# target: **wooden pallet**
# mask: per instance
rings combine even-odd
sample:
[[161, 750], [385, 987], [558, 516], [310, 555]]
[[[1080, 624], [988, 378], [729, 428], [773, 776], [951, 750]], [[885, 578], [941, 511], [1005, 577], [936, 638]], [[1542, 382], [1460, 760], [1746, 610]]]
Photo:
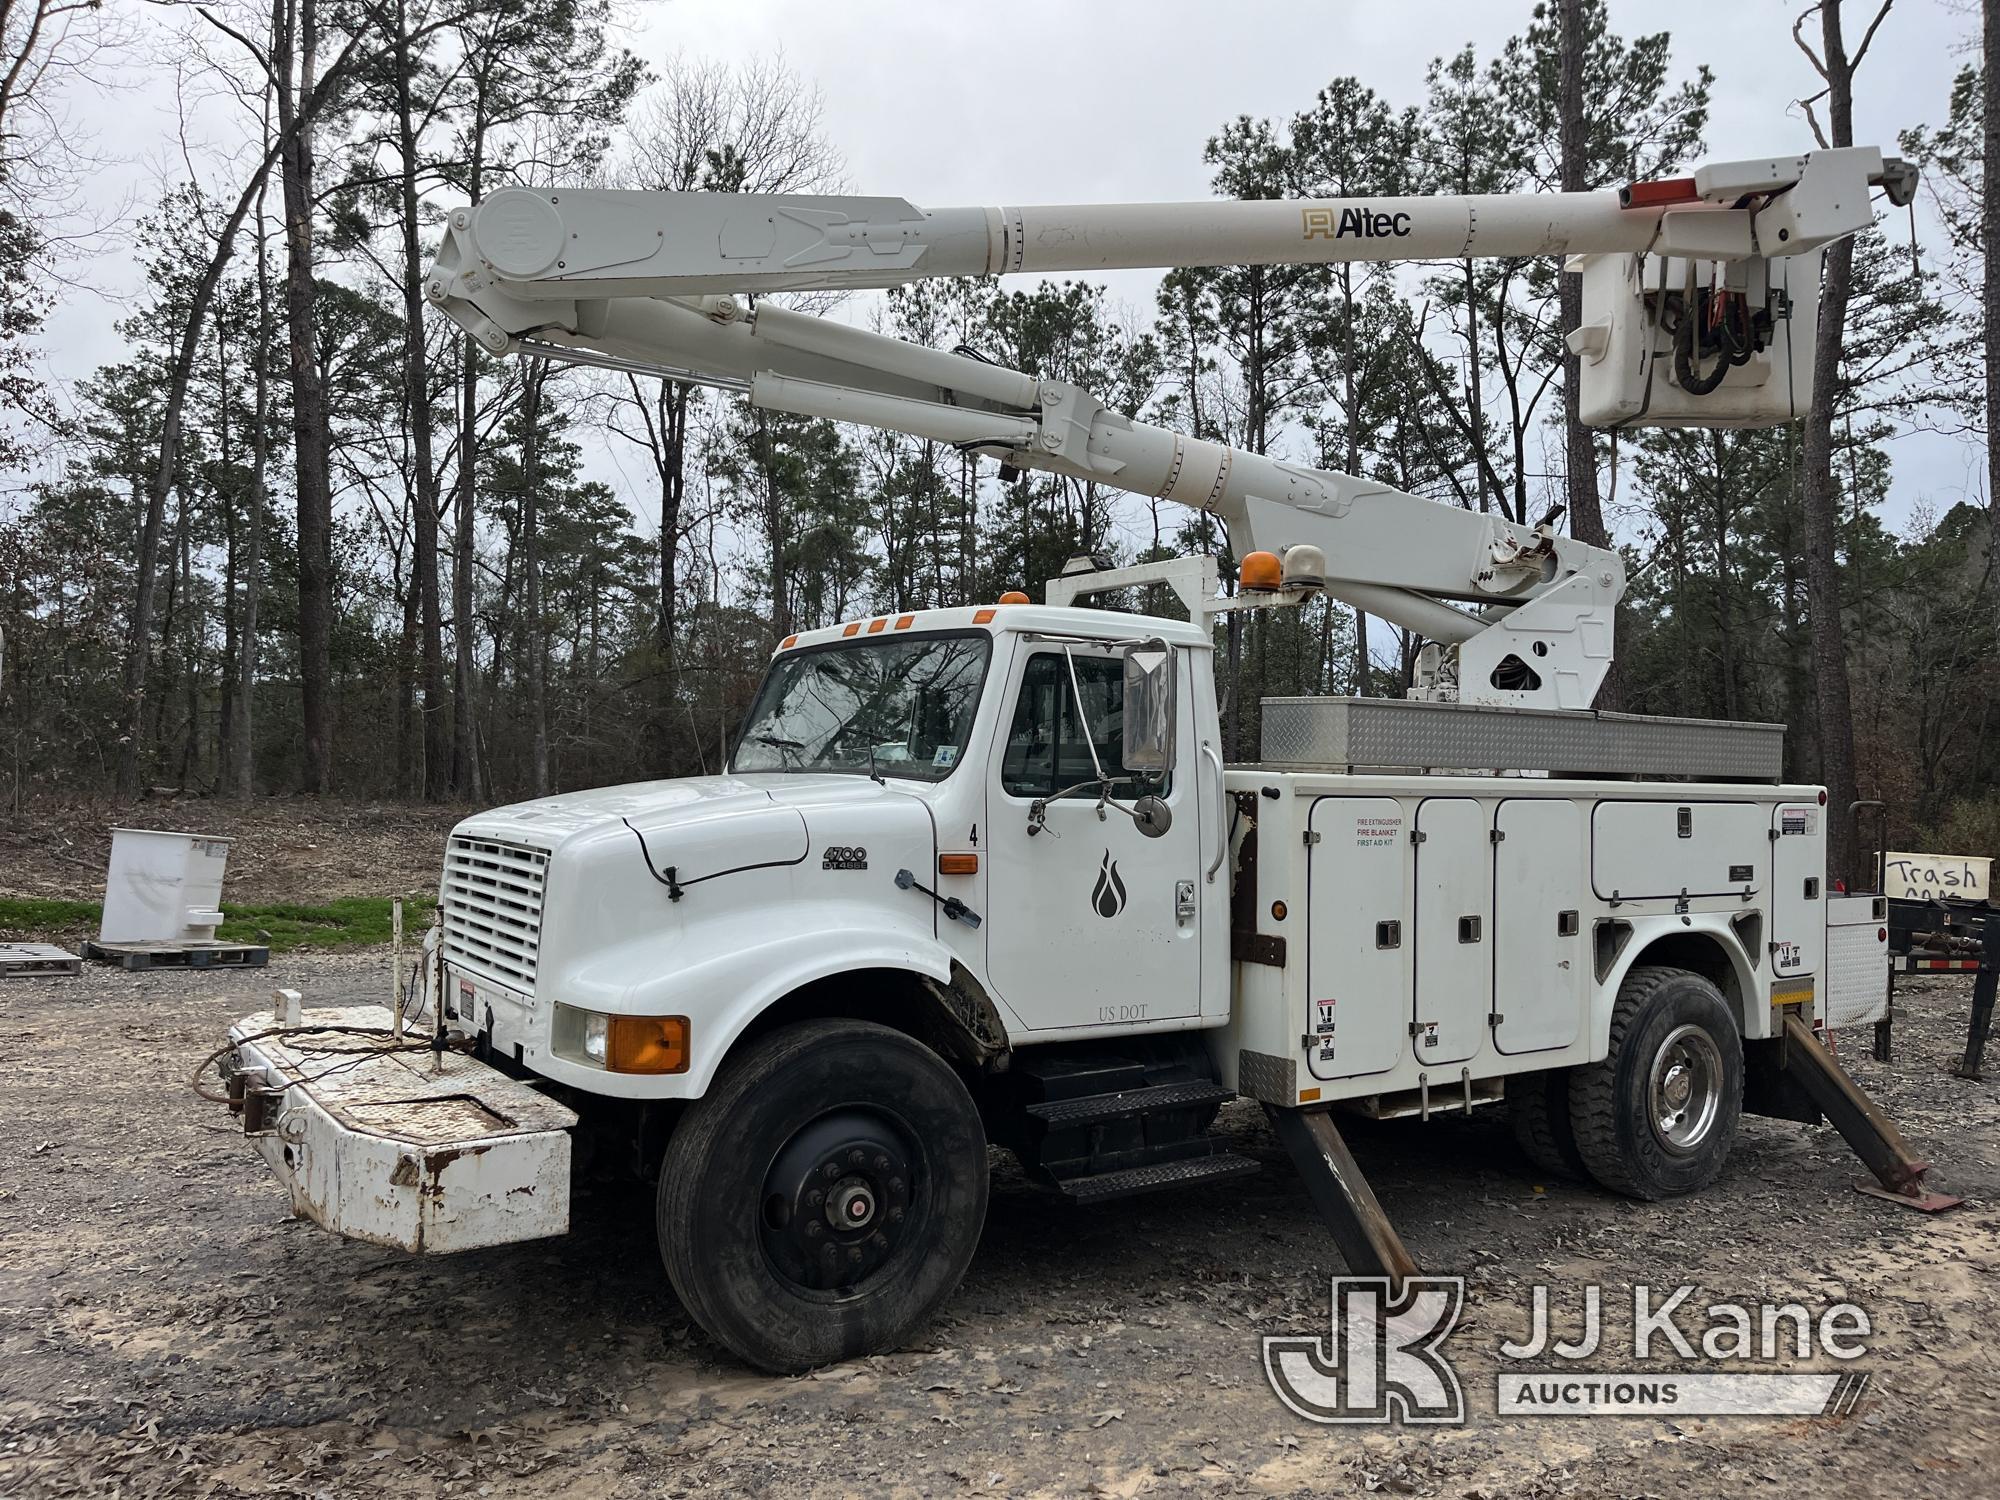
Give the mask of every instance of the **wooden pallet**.
[[0, 978], [54, 974], [80, 975], [82, 964], [80, 957], [52, 944], [0, 942]]
[[171, 968], [202, 969], [223, 967], [250, 968], [267, 966], [269, 947], [225, 942], [186, 944], [164, 943], [107, 943], [92, 940], [84, 944], [85, 956], [97, 961], [114, 964], [128, 971], [146, 971]]

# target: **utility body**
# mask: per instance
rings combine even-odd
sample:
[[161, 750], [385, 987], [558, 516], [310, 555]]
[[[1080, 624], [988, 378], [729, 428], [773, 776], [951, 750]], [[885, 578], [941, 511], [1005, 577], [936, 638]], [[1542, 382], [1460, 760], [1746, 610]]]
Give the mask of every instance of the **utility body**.
[[[1809, 399], [1819, 248], [1868, 222], [1871, 185], [1906, 199], [1910, 174], [1867, 150], [1714, 167], [1616, 195], [922, 212], [901, 201], [506, 190], [453, 216], [429, 295], [489, 349], [634, 368], [740, 391], [759, 405], [871, 423], [1195, 506], [1225, 521], [1240, 568], [1226, 592], [1212, 558], [1119, 568], [1080, 558], [1034, 602], [876, 614], [788, 637], [777, 650], [724, 774], [564, 794], [468, 817], [447, 841], [438, 926], [373, 1062], [320, 1065], [353, 1037], [255, 1017], [238, 1026], [231, 1086], [300, 1208], [340, 1232], [433, 1250], [562, 1232], [568, 1199], [551, 1185], [573, 1140], [612, 1141], [655, 1182], [662, 1257], [692, 1316], [738, 1356], [796, 1370], [903, 1340], [964, 1275], [986, 1210], [988, 1144], [1012, 1149], [1033, 1179], [1083, 1204], [1255, 1170], [1209, 1133], [1218, 1106], [1239, 1095], [1269, 1110], [1351, 1261], [1407, 1275], [1409, 1259], [1340, 1145], [1330, 1110], [1424, 1117], [1503, 1101], [1535, 1165], [1648, 1199], [1699, 1188], [1721, 1171], [1743, 1108], [1819, 1119], [1795, 1059], [1825, 996], [1884, 992], [1880, 899], [1829, 892], [1824, 792], [1781, 782], [1775, 728], [1595, 714], [1625, 573], [1619, 554], [1533, 527], [1136, 423], [1074, 387], [735, 297], [1015, 270], [1568, 252], [1586, 281], [1585, 406], [1621, 423], [1784, 421]], [[1258, 759], [1225, 766], [1213, 621], [1237, 609], [1294, 606], [1324, 590], [1428, 639], [1410, 700], [1266, 700]], [[451, 1080], [381, 1123], [426, 1039]], [[1185, 620], [1086, 606], [1091, 598], [1148, 585], [1172, 594]]]

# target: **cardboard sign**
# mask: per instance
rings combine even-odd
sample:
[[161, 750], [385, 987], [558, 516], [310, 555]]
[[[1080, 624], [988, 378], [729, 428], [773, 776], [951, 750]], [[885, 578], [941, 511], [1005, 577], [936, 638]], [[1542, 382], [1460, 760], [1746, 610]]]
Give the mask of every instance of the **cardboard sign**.
[[1922, 899], [1944, 896], [1983, 901], [1989, 896], [1991, 857], [1889, 852], [1885, 856], [1884, 893], [1890, 897]]

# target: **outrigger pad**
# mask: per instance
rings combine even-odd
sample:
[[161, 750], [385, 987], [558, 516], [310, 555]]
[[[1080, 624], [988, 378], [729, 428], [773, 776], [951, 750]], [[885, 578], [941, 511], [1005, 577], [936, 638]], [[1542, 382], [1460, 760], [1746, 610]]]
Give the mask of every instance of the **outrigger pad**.
[[1902, 1206], [1926, 1212], [1938, 1212], [1958, 1206], [1963, 1202], [1962, 1198], [1929, 1190], [1916, 1183], [1913, 1191], [1895, 1191], [1871, 1181], [1857, 1181], [1853, 1188], [1859, 1193], [1875, 1196]]

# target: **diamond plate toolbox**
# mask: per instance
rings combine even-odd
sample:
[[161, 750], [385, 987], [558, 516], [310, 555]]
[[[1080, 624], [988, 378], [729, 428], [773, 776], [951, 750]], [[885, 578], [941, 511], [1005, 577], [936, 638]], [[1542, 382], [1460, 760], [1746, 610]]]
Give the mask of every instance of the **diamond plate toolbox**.
[[1542, 770], [1560, 774], [1670, 777], [1774, 782], [1781, 776], [1784, 726], [1778, 725], [1371, 698], [1269, 697], [1262, 701], [1261, 764], [1275, 770], [1343, 770], [1360, 767], [1442, 770]]

